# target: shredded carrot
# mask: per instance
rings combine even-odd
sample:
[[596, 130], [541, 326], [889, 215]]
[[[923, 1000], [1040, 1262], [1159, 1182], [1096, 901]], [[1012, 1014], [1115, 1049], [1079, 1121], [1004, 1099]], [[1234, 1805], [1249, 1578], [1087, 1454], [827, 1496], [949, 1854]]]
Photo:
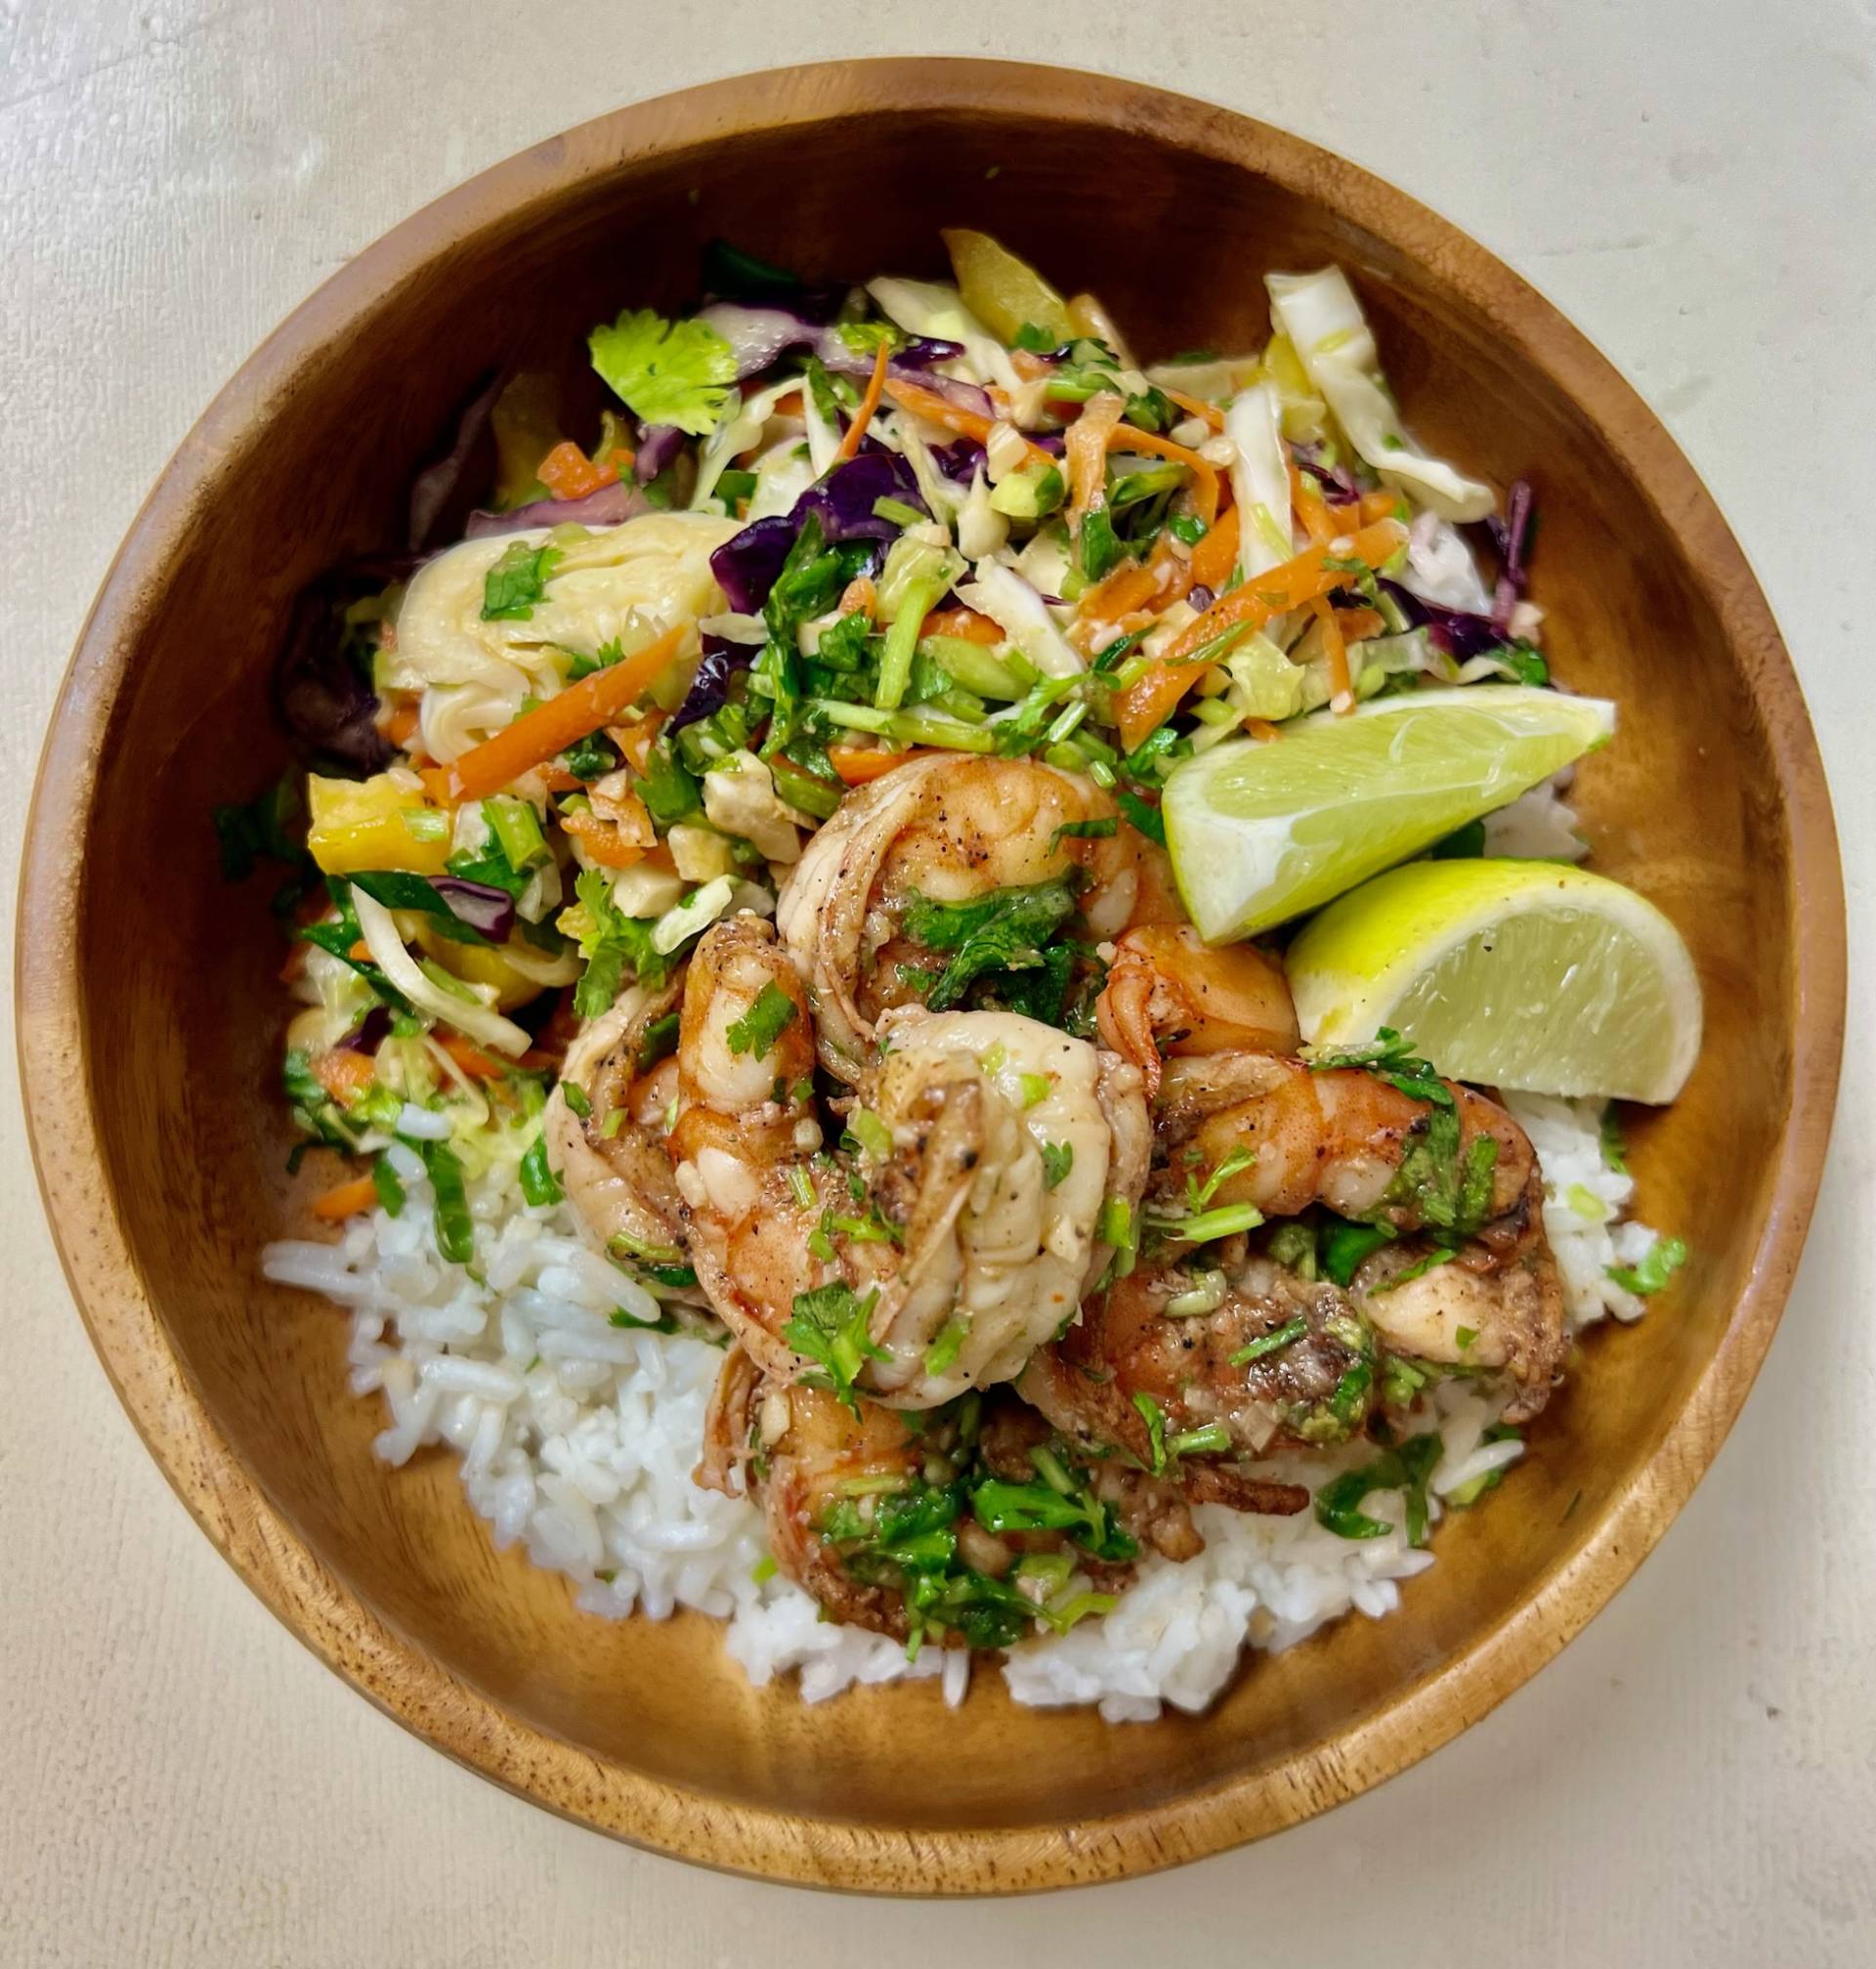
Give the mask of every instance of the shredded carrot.
[[590, 811], [561, 812], [560, 820], [564, 831], [579, 840], [592, 860], [604, 867], [621, 869], [635, 866], [644, 859], [647, 851], [644, 845], [627, 839], [619, 827]]
[[335, 1049], [320, 1054], [310, 1062], [310, 1071], [329, 1095], [343, 1102], [348, 1102], [365, 1092], [375, 1081], [373, 1062], [362, 1053]]
[[1159, 575], [1149, 566], [1130, 561], [1116, 569], [1081, 597], [1079, 611], [1080, 621], [1109, 623], [1145, 606], [1159, 590]]
[[835, 771], [847, 786], [858, 786], [868, 784], [908, 761], [917, 758], [940, 755], [929, 748], [905, 750], [833, 745], [828, 748], [828, 755]]
[[488, 1080], [500, 1079], [507, 1070], [505, 1063], [492, 1058], [460, 1035], [439, 1032], [436, 1036], [446, 1051], [460, 1069], [471, 1078]]
[[607, 735], [618, 749], [625, 762], [636, 772], [643, 775], [648, 768], [650, 751], [666, 717], [662, 712], [653, 712], [630, 725], [608, 725]]
[[497, 792], [526, 771], [542, 764], [603, 725], [628, 706], [663, 672], [678, 649], [687, 625], [672, 628], [644, 649], [581, 679], [458, 758], [452, 765], [424, 775], [425, 785], [439, 803], [453, 806]]
[[1161, 394], [1191, 415], [1199, 417], [1215, 432], [1221, 432], [1224, 427], [1224, 415], [1216, 406], [1160, 384]]
[[1215, 521], [1219, 510], [1220, 491], [1218, 474], [1214, 466], [1197, 452], [1157, 434], [1147, 433], [1123, 423], [1116, 426], [1108, 435], [1107, 448], [1140, 452], [1163, 457], [1183, 465], [1193, 476], [1194, 498], [1199, 517], [1209, 529]]
[[577, 777], [565, 768], [549, 764], [537, 769], [537, 776], [544, 790], [551, 793], [577, 791], [584, 784]]
[[348, 957], [355, 962], [367, 963], [374, 961], [368, 944], [361, 937], [349, 950]]
[[1078, 532], [1086, 515], [1105, 504], [1105, 455], [1111, 436], [1125, 411], [1125, 400], [1117, 394], [1102, 391], [1088, 398], [1065, 437], [1067, 475], [1070, 494], [1069, 513], [1071, 527]]
[[553, 448], [536, 468], [536, 476], [560, 499], [578, 499], [618, 478], [618, 451], [604, 464], [594, 463], [573, 441], [564, 441]]
[[313, 1199], [310, 1207], [313, 1215], [322, 1220], [337, 1221], [370, 1209], [376, 1201], [376, 1188], [371, 1177], [366, 1176], [340, 1183]]
[[1217, 590], [1228, 581], [1237, 564], [1241, 535], [1241, 514], [1236, 507], [1222, 515], [1194, 548], [1189, 564], [1193, 583]]
[[1378, 611], [1365, 608], [1336, 610], [1337, 622], [1344, 639], [1352, 643], [1382, 634], [1387, 624]]
[[[937, 393], [919, 385], [888, 377], [884, 385], [884, 395], [901, 408], [929, 422], [981, 443], [987, 443], [993, 428], [993, 419], [954, 405]], [[1043, 448], [1024, 440], [1032, 460], [1051, 469], [1057, 464], [1055, 458]]]
[[1276, 725], [1260, 718], [1249, 718], [1244, 721], [1244, 730], [1254, 738], [1262, 742], [1274, 741], [1280, 737], [1280, 731]]
[[419, 726], [419, 701], [413, 697], [394, 706], [384, 719], [381, 728], [384, 736], [397, 748], [405, 749]]
[[1317, 595], [1307, 604], [1321, 626], [1332, 694], [1331, 701], [1332, 708], [1343, 715], [1353, 711], [1355, 705], [1345, 641], [1335, 611], [1324, 596]]
[[944, 636], [993, 646], [1006, 640], [1003, 629], [991, 619], [960, 605], [928, 613], [920, 625], [919, 637]]
[[1056, 365], [1034, 352], [1018, 349], [1010, 351], [1012, 364], [1018, 376], [1026, 381], [1034, 381], [1052, 374]]
[[876, 615], [876, 589], [871, 578], [865, 575], [858, 575], [850, 581], [840, 596], [837, 608], [838, 615], [863, 614], [869, 622], [874, 621]]
[[[1198, 655], [1234, 627], [1258, 628], [1276, 617], [1331, 592], [1347, 578], [1344, 568], [1327, 565], [1339, 557], [1313, 545], [1303, 553], [1223, 594], [1177, 636], [1160, 661], [1115, 697], [1116, 719], [1126, 749], [1132, 750], [1174, 710], [1182, 698], [1208, 666], [1209, 659]], [[1344, 556], [1378, 568], [1394, 554], [1404, 539], [1404, 531], [1394, 522], [1379, 522], [1347, 538]]]
[[1397, 492], [1383, 491], [1363, 493], [1359, 501], [1359, 513], [1361, 524], [1366, 527], [1383, 518], [1399, 517], [1403, 501]]
[[889, 358], [888, 343], [882, 338], [876, 351], [873, 372], [857, 413], [841, 441], [837, 453], [838, 459], [849, 460], [855, 456], [881, 400]]
[[1322, 497], [1302, 475], [1293, 459], [1288, 459], [1287, 464], [1292, 505], [1312, 543], [1319, 545], [1334, 537], [1338, 530]]

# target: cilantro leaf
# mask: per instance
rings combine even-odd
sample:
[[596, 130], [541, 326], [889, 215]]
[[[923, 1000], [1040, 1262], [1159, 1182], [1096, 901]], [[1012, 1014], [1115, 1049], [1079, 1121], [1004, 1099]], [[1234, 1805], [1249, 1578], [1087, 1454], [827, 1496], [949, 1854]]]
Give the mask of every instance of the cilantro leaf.
[[1661, 1291], [1688, 1257], [1688, 1247], [1680, 1237], [1659, 1238], [1637, 1264], [1607, 1267], [1608, 1277], [1624, 1290], [1645, 1297]]
[[651, 941], [653, 924], [626, 917], [613, 901], [609, 878], [602, 869], [585, 870], [576, 878], [576, 894], [592, 926], [579, 937], [579, 949], [587, 964], [575, 990], [574, 1009], [583, 1018], [599, 1017], [616, 1001], [628, 964], [640, 982], [656, 991], [667, 978], [672, 961], [655, 950]]
[[909, 897], [904, 920], [907, 935], [929, 951], [953, 954], [926, 1002], [936, 1011], [959, 1004], [971, 984], [986, 972], [1026, 969], [1045, 964], [1045, 949], [1075, 909], [1074, 884], [1063, 878], [1047, 882], [994, 890], [970, 902], [959, 904], [939, 903], [915, 891]]
[[845, 1280], [835, 1280], [793, 1297], [792, 1315], [782, 1336], [798, 1352], [824, 1368], [827, 1382], [839, 1398], [857, 1411], [858, 1399], [853, 1391], [854, 1383], [866, 1360], [890, 1358], [872, 1340], [868, 1324], [879, 1294], [874, 1288], [863, 1300]]
[[758, 1059], [766, 1057], [773, 1049], [781, 1035], [795, 1018], [797, 1008], [792, 999], [771, 980], [765, 983], [746, 1012], [727, 1027], [726, 1040], [732, 1055], [751, 1053]]
[[1074, 1158], [1073, 1143], [1041, 1142], [1040, 1147], [1045, 1170], [1046, 1187], [1052, 1190], [1064, 1180], [1072, 1169]]
[[646, 423], [671, 425], [696, 437], [709, 433], [719, 420], [736, 378], [736, 358], [728, 342], [705, 322], [693, 321], [670, 322], [650, 310], [622, 311], [614, 323], [597, 325], [587, 338], [591, 360], [602, 379]]
[[559, 549], [547, 544], [532, 547], [520, 539], [511, 543], [485, 575], [482, 621], [530, 621], [536, 603], [540, 602], [561, 557]]

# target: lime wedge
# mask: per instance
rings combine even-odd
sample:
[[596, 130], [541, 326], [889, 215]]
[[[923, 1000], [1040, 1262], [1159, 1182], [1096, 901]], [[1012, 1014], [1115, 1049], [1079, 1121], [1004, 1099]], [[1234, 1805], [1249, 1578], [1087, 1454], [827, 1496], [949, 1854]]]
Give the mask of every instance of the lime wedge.
[[1545, 861], [1454, 860], [1417, 863], [1380, 876], [1324, 909], [1290, 945], [1286, 964], [1304, 1039], [1322, 1049], [1360, 1045], [1391, 1026], [1448, 1077], [1519, 1091], [1664, 1103], [1678, 1095], [1699, 1050], [1702, 1023], [1701, 988], [1685, 945], [1667, 916], [1636, 892], [1606, 877]]
[[1228, 742], [1179, 764], [1166, 782], [1164, 816], [1175, 878], [1193, 921], [1210, 942], [1249, 935], [1309, 911], [1518, 795], [1608, 739], [1615, 725], [1612, 704], [1531, 688], [1486, 685], [1377, 699], [1344, 717], [1326, 712], [1300, 721], [1270, 742]]

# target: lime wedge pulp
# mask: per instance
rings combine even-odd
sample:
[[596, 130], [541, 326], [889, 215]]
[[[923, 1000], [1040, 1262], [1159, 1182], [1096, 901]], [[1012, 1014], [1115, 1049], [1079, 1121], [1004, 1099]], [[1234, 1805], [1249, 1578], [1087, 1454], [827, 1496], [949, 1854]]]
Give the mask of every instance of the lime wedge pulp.
[[1324, 909], [1292, 942], [1285, 961], [1303, 1037], [1319, 1049], [1359, 1045], [1393, 1027], [1449, 1078], [1518, 1091], [1665, 1103], [1679, 1094], [1699, 1049], [1702, 1022], [1701, 991], [1691, 959], [1674, 924], [1651, 902], [1610, 878], [1549, 862], [1499, 860], [1419, 862], [1378, 877]]
[[1210, 942], [1250, 935], [1314, 909], [1519, 794], [1607, 740], [1615, 727], [1613, 704], [1527, 687], [1481, 685], [1377, 699], [1344, 717], [1328, 711], [1300, 721], [1272, 741], [1229, 741], [1175, 766], [1166, 785], [1164, 813], [1174, 875], [1192, 920]]

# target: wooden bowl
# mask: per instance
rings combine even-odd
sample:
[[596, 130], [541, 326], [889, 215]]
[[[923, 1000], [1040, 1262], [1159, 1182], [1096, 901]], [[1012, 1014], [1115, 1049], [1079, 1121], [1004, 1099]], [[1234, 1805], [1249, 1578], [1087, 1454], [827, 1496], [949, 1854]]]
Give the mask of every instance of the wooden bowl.
[[[328, 282], [249, 361], [184, 444], [129, 535], [77, 648], [45, 751], [26, 858], [19, 940], [21, 1053], [42, 1184], [68, 1276], [107, 1370], [156, 1459], [215, 1544], [293, 1632], [378, 1705], [455, 1758], [549, 1808], [661, 1852], [780, 1879], [897, 1892], [993, 1892], [1094, 1881], [1165, 1866], [1264, 1834], [1351, 1796], [1450, 1738], [1548, 1661], [1628, 1577], [1693, 1487], [1740, 1406], [1776, 1324], [1812, 1203], [1833, 1105], [1845, 987], [1841, 885], [1824, 780], [1799, 691], [1766, 604], [1714, 504], [1647, 408], [1547, 302], [1457, 231], [1369, 176], [1287, 135], [1198, 103], [1117, 81], [992, 63], [917, 60], [809, 67], [708, 86], [602, 118], [488, 172], [402, 226]], [[955, 1714], [926, 1683], [858, 1692], [811, 1709], [787, 1686], [751, 1690], [701, 1617], [612, 1624], [576, 1612], [566, 1583], [491, 1547], [442, 1450], [393, 1473], [370, 1454], [380, 1405], [347, 1393], [341, 1312], [258, 1278], [259, 1245], [298, 1220], [277, 1082], [279, 942], [255, 892], [219, 881], [207, 809], [249, 792], [284, 762], [265, 684], [292, 596], [328, 565], [399, 540], [405, 482], [481, 372], [522, 359], [578, 361], [584, 330], [624, 304], [682, 302], [713, 234], [816, 274], [938, 271], [941, 223], [989, 227], [1071, 290], [1092, 284], [1146, 356], [1255, 341], [1266, 316], [1259, 273], [1339, 260], [1356, 275], [1410, 418], [1431, 444], [1501, 482], [1531, 474], [1544, 517], [1537, 581], [1560, 676], [1622, 702], [1621, 734], [1578, 782], [1599, 867], [1660, 901], [1691, 943], [1707, 990], [1707, 1044], [1684, 1099], [1635, 1131], [1642, 1210], [1692, 1244], [1684, 1283], [1636, 1329], [1596, 1333], [1526, 1462], [1490, 1508], [1453, 1518], [1396, 1617], [1347, 1620], [1279, 1658], [1255, 1658], [1211, 1713], [1135, 1727], [1013, 1708], [993, 1669]]]

